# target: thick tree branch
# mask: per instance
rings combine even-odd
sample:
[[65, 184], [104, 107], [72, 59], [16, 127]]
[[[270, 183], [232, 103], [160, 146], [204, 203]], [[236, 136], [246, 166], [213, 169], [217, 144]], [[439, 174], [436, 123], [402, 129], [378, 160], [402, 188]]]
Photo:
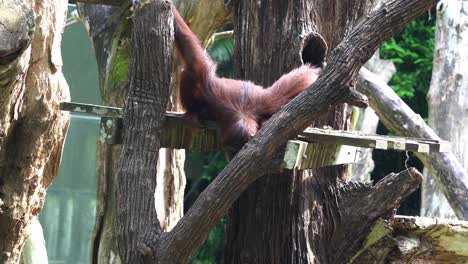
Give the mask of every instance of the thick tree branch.
[[366, 96], [355, 90], [354, 89], [350, 89], [349, 92], [336, 102], [339, 103], [346, 103], [350, 105], [355, 106], [362, 108], [364, 108], [368, 107], [368, 100]]
[[[422, 178], [421, 174], [414, 168], [410, 168], [397, 174], [393, 173], [389, 175], [367, 190], [364, 195], [360, 187], [346, 195], [351, 196], [343, 207], [347, 217], [342, 217], [345, 219], [352, 219], [352, 221], [356, 221], [354, 230], [359, 225], [366, 226], [363, 221], [368, 221], [363, 219], [378, 219], [380, 216], [397, 208], [401, 201], [408, 196], [418, 187], [421, 182]], [[348, 185], [353, 185], [352, 181]], [[366, 196], [366, 200], [362, 198]], [[347, 186], [344, 187], [346, 190]]]
[[368, 236], [365, 244], [361, 251], [355, 257], [353, 263], [466, 263], [468, 259], [466, 252], [466, 245], [468, 242], [468, 222], [422, 217], [397, 216], [393, 221], [378, 221], [374, 226]]
[[[370, 104], [384, 124], [389, 130], [401, 136], [414, 137], [419, 137], [428, 139], [441, 140], [434, 131], [425, 123], [423, 119], [404, 103], [386, 83], [380, 80], [378, 76], [363, 68], [361, 72], [359, 81], [364, 84], [358, 86], [362, 93], [366, 94], [370, 100]], [[449, 152], [447, 153], [432, 153], [428, 154], [416, 153], [419, 158], [429, 170], [431, 174], [446, 197], [459, 219], [468, 219], [468, 176], [465, 170], [453, 154]]]
[[171, 232], [165, 234], [163, 239], [153, 246], [158, 248], [157, 259], [162, 263], [173, 263], [174, 259], [185, 262], [202, 243], [210, 231], [225, 214], [230, 206], [251, 183], [267, 171], [267, 165], [278, 151], [281, 145], [304, 129], [330, 105], [347, 95], [350, 86], [357, 75], [362, 65], [372, 56], [383, 41], [390, 38], [410, 21], [425, 12], [435, 4], [436, 0], [393, 0], [375, 10], [368, 17], [355, 27], [337, 48], [332, 53], [327, 66], [319, 78], [310, 88], [290, 102], [279, 112], [273, 116], [252, 140], [248, 142], [223, 171], [205, 190], [186, 214]]
[[173, 17], [171, 10], [172, 4], [169, 0], [148, 0], [141, 2], [135, 6], [135, 13], [131, 40], [132, 46], [128, 76], [129, 80], [129, 94], [124, 112], [123, 125], [125, 130], [119, 161], [115, 194], [116, 222], [115, 230], [118, 243], [119, 253], [123, 263], [139, 263], [141, 257], [140, 252], [145, 256], [150, 255], [148, 247], [139, 242], [143, 239], [156, 240], [161, 230], [157, 215], [154, 196], [157, 183], [157, 174], [156, 167], [160, 145], [160, 134], [163, 124], [168, 95], [172, 69]]
[[[319, 234], [312, 228], [309, 233], [313, 240], [316, 256], [318, 259], [318, 263], [348, 263], [351, 258], [362, 246], [369, 228], [382, 216], [392, 214], [396, 208], [398, 208], [402, 200], [409, 196], [419, 185], [423, 179], [421, 175], [414, 167], [396, 174], [392, 173], [373, 186], [369, 183], [351, 182], [345, 183], [341, 188], [337, 188], [332, 184], [328, 183], [334, 180], [327, 176], [312, 177], [308, 179], [314, 182], [313, 186], [318, 186], [316, 192], [318, 192], [313, 202], [319, 205], [323, 205], [323, 215], [315, 216], [319, 218], [326, 217], [329, 215], [334, 215], [333, 219], [328, 219], [334, 222], [332, 231], [323, 226], [321, 231], [327, 235]], [[327, 186], [327, 188], [320, 188], [319, 186]], [[348, 241], [348, 243], [342, 243], [342, 241]], [[337, 206], [327, 206], [332, 204]]]

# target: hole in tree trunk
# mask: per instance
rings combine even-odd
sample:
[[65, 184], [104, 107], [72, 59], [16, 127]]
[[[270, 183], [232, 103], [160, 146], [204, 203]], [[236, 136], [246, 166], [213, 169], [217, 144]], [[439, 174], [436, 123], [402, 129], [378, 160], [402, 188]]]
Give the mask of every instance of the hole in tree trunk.
[[312, 33], [306, 38], [304, 42], [304, 46], [302, 52], [302, 59], [304, 64], [308, 63], [319, 67], [323, 67], [324, 65], [325, 59], [327, 55], [327, 50], [328, 48], [326, 43], [320, 35], [316, 33]]

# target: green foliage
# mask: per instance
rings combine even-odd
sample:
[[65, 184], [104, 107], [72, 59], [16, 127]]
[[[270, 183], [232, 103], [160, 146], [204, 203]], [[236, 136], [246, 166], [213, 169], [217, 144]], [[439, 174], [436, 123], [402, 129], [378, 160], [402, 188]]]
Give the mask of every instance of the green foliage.
[[193, 258], [191, 264], [213, 264], [222, 263], [222, 249], [224, 242], [224, 235], [225, 221], [223, 218], [217, 225], [209, 234], [207, 239], [205, 243], [197, 252]]
[[[394, 75], [390, 83], [395, 91], [414, 111], [418, 113], [427, 121], [427, 102], [426, 97], [430, 84], [432, 73], [432, 68], [435, 38], [435, 18], [425, 15], [413, 21], [399, 34], [389, 41], [383, 44], [381, 51], [381, 57], [391, 61], [396, 65], [397, 71]], [[375, 163], [375, 168], [372, 174], [372, 178], [375, 182], [379, 180], [389, 173], [406, 169], [406, 167], [415, 167], [421, 170], [423, 167], [422, 163], [411, 152], [407, 158], [406, 153], [391, 151], [373, 150], [373, 156]], [[407, 199], [398, 210], [398, 214], [413, 215], [418, 215], [420, 208], [420, 191], [418, 190]], [[387, 129], [380, 124], [377, 134], [391, 134]]]
[[127, 47], [121, 48], [123, 47], [116, 47], [113, 59], [112, 68], [110, 72], [111, 87], [116, 87], [121, 82], [126, 80], [127, 79], [128, 67], [129, 58], [128, 49]]
[[[185, 208], [189, 208], [190, 206], [209, 183], [223, 170], [227, 163], [222, 152], [213, 152], [209, 153], [203, 152], [187, 152], [186, 168], [187, 176], [187, 186], [185, 202]], [[210, 264], [221, 263], [222, 259], [224, 236], [225, 221], [223, 218], [209, 234], [207, 239], [200, 249], [196, 253], [193, 257], [191, 263], [194, 264]], [[232, 58], [234, 50], [234, 46], [232, 37], [222, 37], [216, 39], [212, 45], [207, 50], [210, 56], [218, 63], [217, 74], [224, 77], [233, 77], [233, 67]]]
[[111, 87], [118, 87], [121, 82], [126, 82], [128, 75], [129, 54], [130, 44], [128, 41], [130, 38], [132, 24], [128, 20], [124, 19], [117, 29], [114, 35], [113, 40], [114, 44], [111, 46], [113, 47], [111, 59], [112, 59], [111, 66], [112, 67], [109, 73], [109, 78], [111, 82]]
[[223, 169], [227, 163], [222, 152], [206, 152], [186, 151], [187, 155], [185, 164], [185, 168], [187, 180], [184, 202], [184, 208], [189, 208], [195, 201], [198, 196]]
[[393, 77], [390, 84], [398, 95], [408, 103], [412, 108], [423, 116], [427, 116], [427, 106], [426, 97], [431, 81], [434, 46], [435, 18], [431, 18], [428, 14], [411, 22], [401, 33], [382, 45], [381, 52], [381, 57], [392, 61], [396, 66], [397, 72]]
[[[184, 205], [185, 208], [189, 208], [198, 196], [215, 177], [220, 173], [227, 163], [222, 152], [187, 152], [186, 166], [187, 184], [186, 195]], [[225, 221], [221, 220], [213, 230], [211, 230], [207, 239], [200, 249], [196, 253], [192, 259], [192, 264], [200, 264], [221, 263], [222, 258], [224, 235], [224, 229]]]
[[209, 181], [213, 180], [215, 176], [219, 174], [224, 168], [227, 164], [227, 162], [222, 152], [216, 152], [208, 153], [208, 155], [205, 151], [204, 155], [208, 157], [209, 163], [205, 165], [204, 166], [204, 171], [201, 175], [202, 178], [207, 180]]
[[209, 46], [207, 50], [210, 55], [218, 64], [217, 74], [221, 76], [226, 77], [233, 78], [234, 74], [232, 59], [234, 50], [234, 45], [232, 37], [221, 37], [215, 39], [214, 43], [210, 46]]

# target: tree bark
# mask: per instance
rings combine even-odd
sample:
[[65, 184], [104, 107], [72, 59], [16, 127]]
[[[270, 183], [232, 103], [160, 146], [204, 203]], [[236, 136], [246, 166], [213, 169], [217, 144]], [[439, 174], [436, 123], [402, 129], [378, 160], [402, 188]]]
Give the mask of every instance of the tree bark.
[[164, 115], [168, 100], [172, 66], [172, 48], [174, 35], [172, 5], [170, 1], [149, 0], [138, 3], [133, 6], [134, 12], [131, 41], [131, 48], [129, 68], [129, 94], [125, 105], [123, 119], [123, 142], [118, 165], [115, 195], [116, 220], [115, 229], [119, 254], [123, 263], [141, 263], [141, 256], [138, 247], [140, 239], [156, 239], [162, 231], [157, 215], [155, 200], [155, 191], [158, 185], [164, 184], [157, 181], [156, 167], [160, 145], [160, 134], [164, 119]]
[[25, 229], [42, 208], [44, 202], [46, 189], [57, 174], [61, 158], [62, 147], [69, 122], [69, 114], [59, 112], [59, 102], [69, 100], [69, 90], [61, 71], [62, 63], [60, 49], [61, 36], [64, 28], [68, 1], [55, 1], [47, 0], [25, 1], [3, 1], [0, 13], [0, 39], [1, 44], [0, 53], [0, 197], [0, 257], [1, 263], [17, 263], [25, 240]]
[[[285, 73], [304, 63], [315, 63], [313, 58], [325, 56], [316, 48], [311, 34], [316, 30], [325, 40], [332, 51], [344, 37], [346, 30], [353, 27], [357, 21], [371, 10], [374, 1], [299, 1], [293, 5], [283, 1], [263, 1], [261, 6], [254, 1], [234, 1], [237, 70], [241, 79], [251, 80], [267, 87]], [[309, 177], [329, 177], [345, 179], [346, 166], [335, 166], [331, 168], [303, 172], [287, 173], [262, 177], [242, 195], [230, 211], [227, 218], [225, 257], [225, 263], [306, 263], [312, 258], [306, 232], [309, 227], [304, 221], [304, 210], [309, 207], [301, 194], [313, 191], [314, 187], [306, 184]], [[349, 129], [351, 108], [343, 104], [331, 107], [329, 112], [312, 125], [319, 127], [329, 126], [335, 129]]]
[[[115, 8], [107, 6], [78, 4], [80, 15], [87, 26], [93, 44], [95, 48], [97, 61], [99, 69], [100, 87], [103, 105], [122, 107], [127, 95], [127, 74], [129, 46], [131, 29], [128, 22], [130, 15], [127, 7]], [[115, 177], [120, 146], [113, 146], [105, 144], [99, 141], [97, 146], [98, 194], [96, 221], [92, 246], [92, 263], [120, 263], [113, 226], [115, 217], [114, 202]], [[185, 151], [173, 149], [160, 149], [157, 168], [158, 182], [164, 182], [156, 188], [157, 214], [163, 230], [168, 231], [174, 226], [183, 214], [183, 191], [185, 187], [185, 176], [184, 169]], [[176, 2], [177, 8], [182, 15], [192, 22], [190, 26], [203, 42], [207, 40], [216, 29], [223, 26], [231, 21], [231, 17], [221, 1], [201, 1], [181, 0]], [[175, 77], [171, 85], [171, 96], [167, 107], [167, 111], [181, 111], [175, 87]], [[173, 76], [177, 75], [174, 67]]]
[[[439, 1], [437, 9], [436, 40], [431, 86], [428, 94], [429, 114], [429, 126], [443, 139], [451, 142], [451, 151], [468, 173], [468, 141], [466, 137], [468, 133], [468, 85], [467, 81], [468, 77], [467, 65], [468, 55], [465, 50], [468, 45], [468, 13], [468, 2], [463, 0], [447, 1]], [[429, 176], [429, 171], [425, 170], [425, 179], [422, 189], [422, 196], [421, 215], [446, 218], [451, 218], [455, 217], [454, 211], [436, 183], [435, 178]]]

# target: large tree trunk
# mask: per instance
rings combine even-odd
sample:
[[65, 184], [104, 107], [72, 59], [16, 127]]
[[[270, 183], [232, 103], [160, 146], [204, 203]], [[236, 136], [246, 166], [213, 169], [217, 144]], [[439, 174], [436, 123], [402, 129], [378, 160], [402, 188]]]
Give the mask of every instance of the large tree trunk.
[[154, 239], [162, 231], [162, 226], [158, 218], [158, 210], [154, 210], [162, 203], [154, 197], [157, 185], [164, 185], [157, 176], [156, 166], [161, 145], [160, 136], [164, 121], [164, 115], [168, 100], [172, 65], [172, 46], [174, 39], [174, 28], [172, 23], [173, 19], [171, 2], [164, 0], [151, 0], [133, 4], [134, 16], [132, 21], [131, 48], [128, 67], [128, 95], [123, 112], [123, 132], [122, 147], [117, 166], [115, 193], [115, 232], [119, 255], [123, 263], [141, 263], [140, 252], [141, 240]]
[[[321, 56], [318, 42], [308, 36], [315, 30], [322, 35], [328, 45], [329, 50], [333, 50], [358, 20], [369, 12], [376, 1], [322, 1], [306, 0], [290, 2], [270, 0], [259, 3], [255, 1], [234, 1], [237, 70], [240, 78], [254, 81], [266, 87], [270, 85], [283, 74], [304, 63], [315, 63]], [[311, 180], [312, 178], [345, 180], [345, 166], [336, 166], [327, 168], [300, 172], [299, 171], [265, 176], [256, 181], [239, 199], [230, 211], [227, 220], [227, 241], [225, 249], [225, 263], [309, 263], [314, 257], [309, 248], [314, 246], [308, 233], [314, 226], [322, 226], [321, 221], [337, 221], [333, 217], [321, 219], [310, 219], [317, 216], [309, 215], [320, 212], [309, 199], [320, 192], [328, 185], [334, 183], [324, 180], [322, 188], [314, 185], [322, 180]], [[315, 122], [314, 126], [329, 126], [335, 129], [348, 129], [351, 110], [347, 105], [332, 106], [327, 115]]]
[[[130, 37], [131, 30], [128, 19], [130, 15], [127, 7], [120, 8], [86, 4], [79, 4], [80, 15], [84, 18], [95, 49], [99, 70], [100, 86], [103, 105], [122, 107], [127, 96], [127, 71]], [[92, 246], [92, 263], [119, 263], [116, 241], [113, 227], [115, 215], [114, 200], [115, 176], [120, 146], [113, 146], [98, 142], [97, 153], [98, 197], [96, 221]], [[158, 216], [161, 226], [165, 231], [169, 231], [183, 215], [183, 193], [185, 186], [185, 176], [184, 169], [185, 151], [173, 149], [160, 149], [157, 167], [157, 181], [163, 183], [157, 186], [156, 193]], [[224, 7], [222, 1], [202, 1], [180, 0], [176, 3], [179, 11], [185, 18], [190, 18], [192, 30], [198, 35], [203, 42], [207, 40], [217, 28], [221, 27], [230, 21], [230, 17]], [[176, 76], [171, 86], [171, 93], [167, 109], [171, 111], [182, 111], [175, 88]], [[174, 66], [173, 77], [176, 72]]]
[[60, 162], [63, 143], [69, 123], [69, 115], [60, 113], [59, 102], [69, 100], [69, 90], [61, 71], [62, 64], [60, 46], [67, 8], [67, 1], [47, 0], [25, 1], [7, 0], [1, 1], [0, 14], [0, 91], [0, 234], [0, 263], [17, 263], [25, 238], [25, 229], [42, 208], [44, 202], [46, 189], [57, 174]]
[[[468, 131], [468, 74], [466, 62], [468, 58], [466, 50], [468, 46], [468, 1], [462, 0], [454, 0], [452, 1], [440, 1], [437, 10], [436, 42], [431, 87], [428, 95], [429, 113], [429, 124], [440, 137], [451, 142], [451, 150], [464, 168], [468, 170], [468, 143], [467, 139]], [[428, 171], [424, 170], [425, 179], [422, 189], [422, 198], [421, 215], [448, 218], [455, 218], [454, 213], [442, 192], [438, 188], [434, 178], [429, 176]]]

